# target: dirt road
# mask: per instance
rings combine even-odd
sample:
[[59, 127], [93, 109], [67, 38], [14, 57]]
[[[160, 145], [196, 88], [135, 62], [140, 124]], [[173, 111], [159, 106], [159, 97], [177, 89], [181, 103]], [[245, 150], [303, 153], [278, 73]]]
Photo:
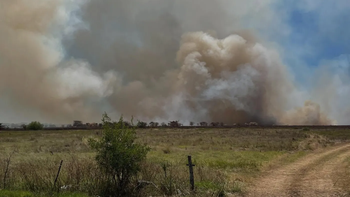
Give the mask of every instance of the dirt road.
[[268, 197], [296, 197], [301, 196], [310, 197], [333, 196], [344, 196], [344, 194], [337, 188], [332, 180], [334, 173], [338, 166], [340, 166], [344, 159], [350, 156], [350, 144], [346, 144], [315, 152], [295, 162], [286, 166], [271, 170], [264, 176], [257, 180], [255, 184], [248, 191], [244, 196], [251, 197], [257, 197], [261, 196]]

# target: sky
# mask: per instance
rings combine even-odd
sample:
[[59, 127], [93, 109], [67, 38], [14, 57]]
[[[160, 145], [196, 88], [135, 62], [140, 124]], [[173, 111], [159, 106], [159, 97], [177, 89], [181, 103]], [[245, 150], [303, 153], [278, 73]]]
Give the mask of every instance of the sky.
[[[349, 12], [350, 2], [342, 0], [336, 1], [319, 1], [305, 0], [303, 1], [284, 1], [277, 4], [277, 9], [281, 8], [283, 10], [287, 13], [285, 20], [290, 31], [288, 35], [282, 39], [277, 41], [284, 49], [287, 53], [292, 55], [285, 58], [286, 63], [292, 68], [296, 66], [297, 62], [301, 62], [306, 67], [312, 68], [322, 66], [325, 60], [338, 60], [340, 65], [344, 61], [349, 61], [341, 57], [349, 55], [350, 46], [348, 39], [350, 34], [350, 30], [349, 26], [350, 22]], [[294, 72], [298, 73], [298, 68]], [[329, 65], [333, 67], [338, 65]]]
[[[230, 123], [252, 121], [287, 124], [319, 124], [323, 123], [350, 124], [350, 107], [346, 107], [350, 93], [350, 47], [348, 39], [350, 34], [350, 3], [346, 0], [305, 0], [291, 1], [269, 0], [220, 0], [216, 1], [206, 0], [100, 0], [35, 0], [35, 4], [24, 0], [0, 0], [0, 122], [17, 122], [37, 120], [45, 122], [68, 123], [75, 119], [98, 121], [104, 110], [116, 118], [121, 115], [133, 115], [145, 120], [167, 121], [172, 120], [189, 121], [224, 121]], [[297, 120], [296, 115], [307, 121]]]

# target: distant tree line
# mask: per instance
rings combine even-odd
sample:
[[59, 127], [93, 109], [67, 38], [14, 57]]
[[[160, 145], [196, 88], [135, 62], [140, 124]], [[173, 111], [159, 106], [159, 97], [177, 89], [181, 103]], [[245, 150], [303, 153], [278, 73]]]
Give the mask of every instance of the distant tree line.
[[[175, 121], [170, 121], [167, 123], [164, 122], [160, 123], [153, 121], [149, 122], [149, 123], [142, 121], [138, 120], [136, 124], [134, 124], [131, 120], [131, 122], [123, 120], [123, 123], [127, 126], [132, 126], [136, 128], [153, 128], [164, 127], [175, 128], [185, 126], [177, 120]], [[74, 121], [73, 125], [62, 125], [61, 129], [62, 128], [66, 128], [67, 129], [71, 128], [92, 129], [100, 129], [103, 127], [103, 123], [86, 123], [84, 124], [80, 121]], [[226, 125], [222, 122], [213, 122], [209, 123], [204, 121], [196, 123], [192, 121], [189, 124], [189, 126], [210, 127], [222, 127]], [[28, 124], [23, 124], [22, 123], [21, 128], [25, 130], [40, 130], [44, 129], [44, 125], [38, 121], [34, 121]], [[243, 124], [245, 126], [258, 126], [258, 123], [254, 122], [251, 122]], [[4, 124], [0, 123], [0, 130], [8, 129], [8, 127], [5, 127]], [[240, 126], [242, 125], [238, 123], [237, 124], [233, 124], [230, 126]], [[61, 127], [53, 127], [58, 129]], [[107, 123], [110, 124], [116, 124], [114, 123]]]

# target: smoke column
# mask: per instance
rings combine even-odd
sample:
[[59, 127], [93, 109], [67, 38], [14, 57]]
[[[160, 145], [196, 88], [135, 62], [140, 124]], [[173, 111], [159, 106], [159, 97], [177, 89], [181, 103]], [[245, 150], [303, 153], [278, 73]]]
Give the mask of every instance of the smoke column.
[[[1, 99], [8, 98], [10, 107], [5, 112], [9, 110], [15, 110], [20, 117], [23, 114], [29, 118], [33, 118], [32, 114], [39, 114], [38, 117], [44, 118], [49, 121], [54, 121], [59, 122], [66, 121], [70, 121], [77, 116], [80, 118], [87, 118], [97, 111], [89, 106], [87, 101], [98, 99], [108, 94], [108, 84], [113, 81], [115, 77], [111, 73], [102, 74], [92, 71], [89, 64], [85, 61], [72, 59], [68, 60], [64, 60], [64, 55], [61, 48], [60, 41], [60, 33], [53, 32], [56, 28], [60, 28], [65, 23], [64, 12], [63, 17], [59, 15], [63, 8], [62, 1], [55, 0], [51, 1], [41, 0], [32, 1], [20, 0], [0, 0], [0, 91]], [[14, 122], [19, 121], [14, 118]]]
[[[176, 1], [106, 0], [102, 1], [40, 0], [27, 1], [23, 0], [0, 0], [0, 107], [5, 105], [17, 114], [12, 122], [36, 118], [41, 120], [57, 122], [70, 122], [74, 119], [81, 119], [85, 121], [98, 121], [103, 111], [111, 112], [116, 116], [123, 115], [127, 117], [133, 115], [142, 120], [149, 121], [153, 120], [160, 121], [179, 120], [185, 123], [192, 121], [216, 121], [228, 123], [242, 123], [254, 121], [263, 124], [336, 124], [322, 109], [323, 101], [319, 103], [307, 100], [313, 96], [303, 94], [294, 84], [293, 79], [287, 68], [282, 62], [278, 50], [258, 36], [259, 32], [274, 31], [269, 24], [283, 23], [277, 20], [274, 12], [269, 8], [273, 1], [265, 0], [256, 5], [253, 0], [243, 1], [180, 0]], [[252, 13], [257, 13], [258, 8], [259, 16], [251, 17]], [[6, 117], [6, 113], [0, 113], [0, 118]]]

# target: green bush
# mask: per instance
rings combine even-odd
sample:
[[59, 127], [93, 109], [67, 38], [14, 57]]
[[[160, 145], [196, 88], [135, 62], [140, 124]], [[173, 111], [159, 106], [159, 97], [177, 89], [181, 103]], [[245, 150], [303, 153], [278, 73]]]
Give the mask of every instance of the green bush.
[[43, 128], [43, 124], [39, 123], [41, 122], [34, 121], [32, 122], [26, 126], [26, 129], [31, 130], [42, 130]]
[[135, 127], [131, 125], [126, 125], [122, 118], [122, 116], [118, 122], [111, 122], [111, 120], [105, 112], [102, 119], [103, 125], [103, 134], [102, 138], [98, 140], [94, 139], [89, 139], [89, 144], [93, 149], [97, 151], [96, 160], [104, 176], [106, 181], [101, 187], [101, 196], [128, 196], [132, 195], [133, 188], [132, 187], [132, 181], [140, 170], [141, 163], [145, 158], [150, 149], [146, 146], [135, 143], [136, 135]]

